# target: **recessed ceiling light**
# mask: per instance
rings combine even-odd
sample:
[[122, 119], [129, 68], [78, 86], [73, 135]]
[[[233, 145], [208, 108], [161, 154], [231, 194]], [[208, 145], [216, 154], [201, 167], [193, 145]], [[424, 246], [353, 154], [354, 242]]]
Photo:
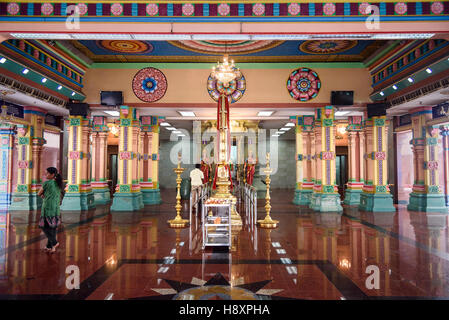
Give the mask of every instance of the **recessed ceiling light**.
[[160, 125], [163, 126], [170, 126], [170, 124], [169, 123], [164, 121], [165, 122], [161, 122]]
[[105, 113], [115, 117], [118, 116], [120, 116], [120, 112], [119, 111], [105, 110], [106, 111], [102, 111]]
[[380, 95], [383, 96], [384, 96], [384, 94], [381, 90]]
[[179, 134], [183, 132], [180, 132], [182, 131], [177, 130], [173, 131], [173, 133], [178, 133], [176, 134], [180, 133]]
[[57, 89], [60, 90], [62, 89], [62, 86], [60, 84]]
[[408, 79], [407, 79], [410, 83], [414, 81], [413, 79], [409, 77]]
[[278, 131], [275, 133], [280, 135], [286, 133], [283, 131]]
[[275, 137], [279, 137], [281, 135], [275, 134], [271, 136]]
[[430, 74], [431, 72], [432, 74], [432, 71], [429, 67], [428, 69], [427, 67], [426, 72]]
[[349, 111], [337, 111], [336, 113], [335, 111], [335, 116], [343, 116], [349, 113]]
[[1, 62], [2, 64], [6, 62], [6, 58], [2, 57], [0, 60], [0, 64]]
[[194, 112], [190, 111], [177, 111], [182, 115], [180, 116], [187, 117], [194, 117], [196, 116]]
[[74, 96], [75, 94], [75, 92], [71, 92], [73, 93], [70, 95]]
[[397, 86], [395, 85], [392, 86], [394, 90], [397, 90]]
[[295, 123], [291, 122], [288, 123], [284, 125], [287, 127], [294, 127], [295, 125]]
[[182, 134], [179, 134], [176, 136], [180, 137], [184, 137], [186, 135]]
[[291, 129], [291, 127], [286, 128], [284, 127], [279, 130], [287, 131]]
[[23, 69], [22, 73], [25, 74], [27, 74], [29, 71], [30, 70], [26, 68], [24, 69]]
[[270, 116], [275, 112], [273, 111], [259, 111], [258, 114], [258, 116]]
[[166, 129], [171, 131], [176, 130], [178, 130], [176, 128], [172, 127], [166, 127]]
[[45, 83], [47, 80], [47, 78], [42, 78], [41, 82], [42, 80], [42, 83]]

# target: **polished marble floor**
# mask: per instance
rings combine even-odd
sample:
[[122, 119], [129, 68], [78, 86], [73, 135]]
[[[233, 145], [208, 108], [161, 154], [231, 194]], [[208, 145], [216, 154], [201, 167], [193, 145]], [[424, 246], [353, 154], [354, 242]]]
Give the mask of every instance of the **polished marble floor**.
[[[448, 215], [410, 212], [401, 204], [395, 213], [367, 213], [346, 207], [343, 214], [324, 213], [320, 214], [292, 204], [293, 190], [272, 190], [272, 218], [280, 221], [279, 228], [272, 230], [260, 229], [253, 225], [240, 203], [239, 208], [244, 223], [242, 229], [234, 232], [232, 249], [228, 252], [219, 248], [207, 248], [203, 250], [200, 224], [195, 215], [189, 228], [175, 230], [168, 227], [167, 220], [174, 218], [175, 191], [170, 189], [161, 191], [163, 204], [147, 207], [139, 213], [110, 213], [108, 207], [99, 207], [91, 212], [79, 213], [64, 213], [58, 236], [61, 245], [55, 255], [43, 252], [46, 242], [45, 236], [37, 226], [38, 214], [14, 212], [0, 214], [0, 299], [228, 299], [406, 299], [449, 298], [449, 246]], [[69, 290], [66, 286], [66, 268], [73, 265], [80, 269], [80, 289]], [[379, 287], [370, 289], [366, 286], [367, 278], [372, 274], [365, 272], [368, 266], [379, 267]], [[258, 219], [265, 217], [264, 204], [261, 200], [258, 210]], [[183, 201], [183, 217], [188, 218], [188, 203]]]

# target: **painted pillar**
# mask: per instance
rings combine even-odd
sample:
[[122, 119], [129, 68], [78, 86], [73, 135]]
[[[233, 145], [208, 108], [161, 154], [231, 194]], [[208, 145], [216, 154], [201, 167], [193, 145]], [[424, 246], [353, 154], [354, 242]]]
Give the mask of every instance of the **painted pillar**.
[[346, 130], [348, 133], [348, 162], [349, 174], [347, 187], [345, 194], [344, 204], [349, 205], [360, 205], [360, 195], [362, 191], [364, 181], [363, 160], [361, 156], [363, 147], [361, 142], [365, 140], [361, 136], [363, 135], [362, 120], [362, 116], [349, 116], [349, 124]]
[[138, 174], [138, 146], [137, 141], [139, 136], [140, 126], [137, 116], [137, 109], [126, 106], [120, 106], [120, 126], [118, 164], [118, 175], [116, 190], [111, 208], [111, 211], [133, 211], [140, 210], [143, 206], [139, 182], [137, 178]]
[[14, 140], [14, 125], [6, 123], [0, 127], [0, 209], [7, 209], [11, 202], [12, 184], [12, 166], [13, 168], [12, 159], [12, 152]]
[[387, 179], [388, 175], [387, 154], [387, 138], [388, 122], [385, 116], [377, 116], [365, 120], [364, 128], [366, 137], [366, 158], [367, 164], [365, 182], [363, 187], [363, 191], [360, 196], [360, 202], [359, 209], [364, 211], [375, 212], [388, 212], [395, 211], [392, 196], [389, 191], [388, 183]]
[[17, 160], [18, 164], [18, 180], [16, 189], [12, 196], [10, 211], [31, 211], [40, 209], [42, 204], [42, 199], [36, 195], [42, 184], [42, 177], [44, 173], [41, 168], [40, 163], [42, 148], [45, 143], [43, 136], [44, 118], [47, 111], [34, 107], [24, 107], [24, 118], [30, 125], [25, 125], [21, 124], [17, 125], [18, 135], [17, 140], [18, 156]]
[[69, 116], [68, 162], [68, 170], [66, 192], [61, 206], [61, 210], [66, 211], [83, 211], [95, 208], [95, 204], [94, 195], [92, 191], [91, 182], [89, 177], [90, 173], [90, 164], [91, 158], [89, 150], [89, 137], [91, 129], [91, 123], [89, 119], [81, 116]]
[[438, 136], [439, 130], [438, 126], [427, 125], [427, 121], [432, 120], [432, 107], [421, 107], [410, 110], [412, 120], [412, 140], [410, 141], [414, 155], [414, 174], [415, 179], [407, 208], [409, 211], [437, 212], [448, 213], [446, 205], [445, 197], [442, 193], [439, 187], [438, 174]]
[[97, 205], [109, 204], [111, 200], [109, 188], [107, 181], [107, 139], [109, 131], [107, 124], [107, 118], [103, 116], [93, 116], [92, 143], [92, 173], [91, 184], [94, 195], [95, 203]]
[[311, 137], [313, 134], [313, 130], [314, 116], [298, 116], [289, 118], [294, 121], [296, 125], [296, 155], [297, 171], [296, 178], [297, 176], [296, 188], [293, 203], [297, 205], [309, 205], [313, 189], [313, 185], [311, 168], [312, 156], [312, 142]]
[[444, 184], [444, 190], [445, 196], [446, 206], [449, 206], [449, 125], [440, 126], [440, 127], [442, 138], [443, 152], [443, 156]]
[[343, 209], [340, 203], [340, 196], [338, 192], [338, 187], [336, 186], [335, 141], [334, 106], [327, 106], [325, 107], [316, 109], [315, 124], [315, 131], [316, 169], [316, 178], [310, 206], [313, 210], [323, 212], [341, 212]]
[[140, 184], [144, 205], [161, 204], [161, 200], [158, 179], [159, 144], [159, 135], [160, 129], [159, 124], [163, 117], [147, 116], [141, 116], [141, 130], [142, 154], [141, 158], [142, 164], [141, 166], [142, 170], [140, 177]]

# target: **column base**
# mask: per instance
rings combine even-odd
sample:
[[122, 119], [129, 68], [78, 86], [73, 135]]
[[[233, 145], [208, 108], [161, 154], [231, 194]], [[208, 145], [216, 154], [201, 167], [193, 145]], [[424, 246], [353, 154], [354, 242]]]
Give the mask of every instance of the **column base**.
[[105, 188], [103, 189], [93, 189], [95, 206], [96, 205], [102, 205], [109, 204], [111, 201], [110, 193], [109, 189]]
[[95, 198], [93, 192], [73, 193], [69, 193], [67, 192], [64, 197], [62, 203], [61, 207], [61, 211], [84, 211], [96, 208], [95, 207]]
[[346, 189], [343, 203], [349, 206], [358, 206], [360, 203], [360, 195], [362, 192], [362, 190], [360, 189]]
[[131, 193], [115, 193], [113, 199], [113, 200], [110, 211], [135, 211], [139, 210], [143, 208], [139, 200], [139, 197], [141, 197], [141, 192], [135, 192]]
[[146, 190], [142, 189], [141, 191], [144, 205], [148, 205], [161, 204], [162, 202], [159, 189], [148, 189]]
[[306, 205], [306, 206], [310, 205], [313, 191], [311, 190], [307, 190], [302, 189], [298, 190], [295, 190], [294, 198], [293, 200], [293, 204], [298, 205]]
[[37, 197], [37, 193], [25, 193], [13, 192], [12, 197], [11, 204], [9, 208], [9, 211], [33, 211], [41, 209], [42, 203], [42, 198], [38, 196]]
[[448, 213], [448, 209], [446, 206], [445, 196], [442, 194], [421, 194], [412, 192], [410, 195], [409, 203], [407, 207], [408, 210], [412, 211], [431, 212]]
[[363, 211], [374, 212], [392, 212], [397, 210], [393, 205], [393, 199], [391, 194], [367, 193], [362, 192], [360, 195], [360, 203], [358, 208]]
[[340, 195], [333, 193], [313, 193], [311, 198], [311, 202], [309, 207], [315, 211], [324, 212], [342, 212], [343, 209], [340, 203]]

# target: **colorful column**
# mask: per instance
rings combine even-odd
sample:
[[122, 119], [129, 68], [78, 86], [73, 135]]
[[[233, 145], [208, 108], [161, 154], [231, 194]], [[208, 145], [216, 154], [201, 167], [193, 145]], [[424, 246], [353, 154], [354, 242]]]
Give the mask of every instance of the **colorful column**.
[[366, 180], [361, 193], [359, 209], [364, 211], [377, 212], [386, 212], [395, 211], [392, 196], [389, 191], [388, 183], [387, 179], [388, 175], [387, 156], [387, 129], [388, 122], [385, 116], [378, 116], [365, 120], [364, 128], [366, 139], [366, 149], [367, 153], [365, 154], [366, 162]]
[[118, 176], [116, 190], [111, 208], [111, 211], [135, 211], [143, 208], [142, 196], [138, 179], [138, 141], [140, 129], [140, 124], [137, 115], [137, 109], [126, 106], [120, 106], [120, 126], [119, 143], [118, 166]]
[[107, 171], [107, 139], [109, 131], [107, 124], [107, 118], [103, 116], [94, 116], [93, 119], [92, 142], [92, 171], [91, 186], [94, 194], [95, 204], [98, 205], [109, 204], [111, 200], [109, 188], [106, 177]]
[[24, 119], [30, 125], [19, 124], [17, 127], [18, 134], [17, 143], [18, 180], [16, 189], [12, 196], [10, 211], [31, 211], [40, 209], [42, 204], [42, 199], [36, 195], [42, 184], [42, 177], [45, 169], [41, 168], [40, 163], [42, 147], [45, 143], [43, 136], [44, 119], [46, 111], [36, 107], [24, 107]]
[[294, 121], [296, 125], [296, 161], [297, 165], [296, 176], [297, 177], [296, 184], [296, 188], [293, 203], [297, 205], [309, 205], [311, 196], [313, 191], [313, 185], [311, 168], [312, 156], [312, 141], [314, 116], [298, 116], [289, 118]]
[[316, 168], [316, 174], [313, 192], [310, 206], [313, 210], [323, 212], [341, 212], [343, 209], [340, 203], [340, 197], [336, 183], [336, 167], [335, 160], [336, 156], [335, 147], [335, 140], [334, 107], [332, 106], [325, 107], [316, 109], [314, 134], [315, 132]]
[[362, 124], [362, 116], [349, 116], [349, 124], [346, 130], [348, 133], [348, 162], [349, 174], [347, 187], [345, 194], [344, 204], [349, 205], [360, 205], [360, 195], [362, 191], [364, 181], [363, 154], [365, 153], [364, 146], [364, 134]]
[[70, 211], [83, 211], [95, 208], [95, 204], [94, 195], [92, 191], [90, 175], [90, 164], [91, 156], [89, 150], [89, 137], [91, 129], [91, 123], [89, 119], [82, 116], [69, 116], [69, 121], [68, 160], [68, 170], [66, 192], [61, 206], [61, 210]]
[[11, 202], [12, 184], [12, 152], [14, 140], [14, 125], [6, 123], [0, 127], [0, 209], [7, 209]]
[[140, 116], [141, 124], [141, 131], [140, 135], [141, 139], [141, 163], [140, 184], [144, 205], [161, 204], [161, 200], [158, 180], [159, 142], [159, 134], [160, 130], [159, 123], [164, 119], [163, 117], [147, 116]]
[[410, 141], [414, 155], [414, 183], [410, 197], [409, 204], [406, 209], [413, 211], [432, 212], [437, 212], [448, 213], [446, 205], [445, 197], [442, 193], [439, 187], [438, 174], [438, 146], [439, 126], [427, 125], [427, 121], [432, 120], [432, 107], [421, 107], [410, 110], [412, 120], [412, 140]]
[[446, 206], [449, 206], [449, 127], [448, 125], [444, 125], [440, 127], [442, 137], [443, 153], [443, 160], [444, 180], [444, 192], [445, 196]]

